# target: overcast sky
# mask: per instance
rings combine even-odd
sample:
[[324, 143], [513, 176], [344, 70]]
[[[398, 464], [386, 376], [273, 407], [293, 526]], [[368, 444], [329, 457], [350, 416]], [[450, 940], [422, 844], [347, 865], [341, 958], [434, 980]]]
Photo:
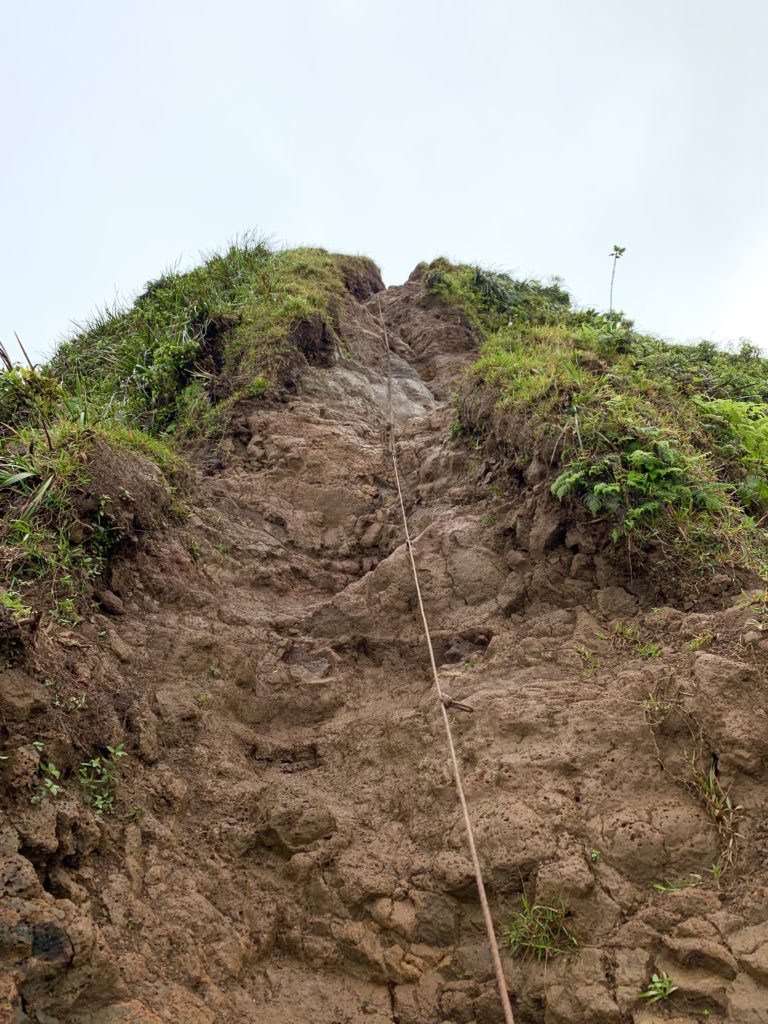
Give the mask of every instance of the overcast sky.
[[667, 337], [751, 338], [768, 350], [768, 0], [376, 0], [130, 0], [40, 0], [3, 5], [1, 70], [3, 159], [0, 339], [13, 347], [13, 329], [38, 356], [97, 306], [127, 298], [178, 259], [183, 266], [249, 228], [286, 242], [368, 254], [381, 265], [387, 284], [401, 283], [418, 261], [443, 254], [528, 276], [561, 275], [580, 304], [607, 307], [612, 244], [627, 246], [617, 272], [616, 301], [641, 327]]

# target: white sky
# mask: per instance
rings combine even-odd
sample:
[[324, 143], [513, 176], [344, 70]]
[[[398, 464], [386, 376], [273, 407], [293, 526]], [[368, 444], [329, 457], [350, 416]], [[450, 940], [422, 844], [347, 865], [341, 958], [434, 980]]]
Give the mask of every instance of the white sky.
[[192, 265], [200, 254], [253, 227], [283, 242], [370, 254], [382, 267], [387, 283], [400, 283], [418, 261], [442, 254], [527, 275], [560, 274], [579, 303], [607, 307], [612, 244], [628, 247], [617, 273], [615, 302], [644, 328], [668, 337], [751, 338], [768, 351], [768, 0], [279, 0], [135, 0], [120, 4], [106, 0], [5, 1], [0, 48], [3, 142], [0, 271], [0, 340], [14, 348], [13, 329], [38, 356], [97, 306], [130, 296], [171, 264]]

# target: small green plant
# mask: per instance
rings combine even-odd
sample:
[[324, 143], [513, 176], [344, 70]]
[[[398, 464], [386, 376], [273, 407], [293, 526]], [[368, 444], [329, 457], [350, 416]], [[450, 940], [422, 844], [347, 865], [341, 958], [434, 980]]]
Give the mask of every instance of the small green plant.
[[[41, 804], [46, 797], [56, 798], [61, 791], [61, 773], [51, 761], [45, 761], [41, 760], [37, 767], [37, 772], [42, 782], [42, 786], [29, 802], [33, 804]], [[44, 743], [38, 739], [32, 742], [35, 750], [42, 754]]]
[[197, 696], [197, 703], [200, 708], [205, 708], [208, 703], [210, 695], [205, 692], [200, 692]]
[[106, 756], [97, 755], [81, 763], [79, 769], [80, 783], [84, 790], [84, 801], [93, 807], [98, 816], [104, 813], [115, 813], [115, 797], [119, 779], [117, 769], [120, 762], [127, 754], [122, 743], [115, 747], [108, 746]]
[[665, 972], [661, 972], [661, 974], [653, 973], [648, 988], [641, 993], [642, 997], [650, 1004], [669, 998], [678, 988], [672, 981], [669, 975]]
[[62, 791], [61, 778], [61, 772], [53, 762], [41, 760], [38, 766], [38, 773], [42, 782], [42, 789], [32, 796], [30, 801], [33, 805], [37, 805], [47, 796], [54, 798], [58, 796]]
[[618, 620], [613, 626], [610, 638], [612, 646], [622, 648], [624, 647], [635, 646], [641, 643], [640, 631], [638, 627]]
[[622, 257], [626, 250], [626, 247], [614, 245], [610, 256], [613, 261], [610, 287], [609, 310], [610, 315], [613, 311], [613, 292], [616, 267], [618, 260]]
[[47, 792], [53, 797], [58, 796], [62, 788], [60, 784], [61, 775], [60, 771], [53, 762], [42, 763], [40, 769], [43, 774], [43, 784]]
[[690, 650], [694, 652], [707, 647], [715, 640], [715, 634], [712, 632], [706, 631], [691, 638], [688, 644]]
[[582, 660], [582, 667], [581, 674], [582, 678], [588, 678], [597, 674], [602, 667], [602, 658], [584, 645], [577, 645], [576, 652]]
[[662, 654], [662, 650], [659, 644], [655, 642], [648, 642], [640, 644], [637, 648], [637, 652], [640, 657], [651, 659], [659, 658]]
[[630, 649], [635, 651], [637, 655], [644, 658], [653, 659], [660, 657], [662, 653], [662, 649], [658, 643], [647, 640], [643, 637], [640, 630], [637, 626], [619, 621], [614, 624], [610, 635], [603, 637], [610, 641], [612, 647], [620, 649]]
[[201, 551], [199, 543], [193, 539], [188, 542], [187, 547], [188, 552], [195, 563], [199, 563], [201, 559]]
[[566, 925], [566, 911], [563, 903], [553, 906], [536, 903], [524, 895], [522, 899], [522, 909], [505, 930], [505, 936], [509, 945], [510, 955], [525, 958], [532, 958], [540, 962], [545, 962], [557, 955], [576, 952], [579, 945], [575, 936]]
[[15, 619], [23, 619], [31, 615], [32, 611], [31, 607], [24, 605], [18, 592], [11, 590], [0, 589], [0, 608], [3, 608], [10, 612]]
[[721, 817], [728, 812], [732, 812], [742, 808], [734, 808], [729, 794], [720, 784], [715, 765], [711, 763], [708, 770], [704, 771], [697, 766], [697, 760], [694, 754], [691, 758], [691, 766], [694, 784], [704, 800], [711, 809], [715, 817]]
[[590, 859], [592, 863], [597, 863], [600, 859], [600, 852], [593, 848], [590, 852]]
[[67, 626], [75, 626], [83, 621], [82, 617], [79, 613], [76, 601], [72, 598], [61, 598], [51, 611], [51, 615], [59, 624]]
[[643, 703], [647, 711], [651, 713], [663, 714], [669, 709], [669, 705], [667, 702], [660, 700], [657, 696], [650, 692]]
[[244, 390], [244, 397], [253, 398], [259, 398], [269, 389], [270, 381], [262, 375], [258, 375], [253, 380]]

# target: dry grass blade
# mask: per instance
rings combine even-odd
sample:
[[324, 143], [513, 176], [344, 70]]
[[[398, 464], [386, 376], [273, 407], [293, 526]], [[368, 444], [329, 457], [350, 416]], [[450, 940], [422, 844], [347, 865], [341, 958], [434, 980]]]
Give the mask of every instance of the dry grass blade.
[[15, 338], [27, 362], [30, 369], [34, 371], [34, 366], [19, 336], [17, 332], [14, 331]]

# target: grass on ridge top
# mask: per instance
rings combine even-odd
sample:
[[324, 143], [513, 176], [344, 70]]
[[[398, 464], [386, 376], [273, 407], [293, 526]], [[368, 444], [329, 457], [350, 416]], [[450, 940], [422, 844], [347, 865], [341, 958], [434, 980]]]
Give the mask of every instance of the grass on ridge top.
[[[336, 311], [348, 279], [372, 274], [373, 264], [363, 258], [338, 256], [319, 249], [272, 250], [262, 241], [248, 236], [225, 251], [208, 256], [200, 266], [186, 273], [170, 272], [150, 284], [128, 309], [104, 311], [58, 348], [49, 366], [34, 370], [16, 367], [0, 346], [0, 420], [0, 564], [5, 572], [0, 594], [0, 636], [3, 617], [25, 618], [32, 607], [45, 607], [63, 622], [77, 621], [91, 590], [107, 569], [110, 556], [125, 538], [121, 530], [131, 510], [139, 508], [139, 496], [130, 494], [131, 459], [120, 456], [127, 451], [156, 465], [174, 490], [181, 463], [168, 444], [192, 436], [217, 436], [237, 403], [255, 400], [282, 380], [296, 354], [298, 330], [327, 332], [334, 339]], [[82, 500], [92, 477], [103, 477], [106, 463], [116, 488], [90, 508]]]
[[717, 565], [742, 567], [768, 576], [768, 362], [748, 341], [735, 352], [723, 351], [709, 341], [693, 345], [671, 344], [636, 332], [624, 315], [574, 309], [560, 284], [545, 285], [439, 260], [424, 275], [428, 292], [459, 308], [483, 337], [479, 355], [464, 386], [465, 394], [478, 387], [491, 388], [497, 402], [489, 424], [471, 424], [472, 429], [503, 429], [503, 422], [515, 422], [519, 428], [501, 438], [522, 469], [539, 445], [553, 453], [558, 473], [551, 490], [560, 501], [575, 496], [593, 517], [611, 520], [614, 540], [634, 537], [641, 541], [658, 540], [674, 560], [692, 560], [705, 572]]
[[248, 236], [222, 253], [210, 254], [199, 267], [184, 273], [171, 271], [149, 284], [129, 309], [102, 311], [76, 335], [58, 347], [51, 367], [67, 388], [76, 390], [85, 383], [93, 400], [114, 403], [130, 421], [151, 433], [212, 434], [238, 399], [257, 397], [278, 381], [292, 355], [291, 336], [300, 325], [321, 319], [331, 323], [337, 301], [344, 291], [345, 258], [317, 249], [272, 250], [263, 240]]

